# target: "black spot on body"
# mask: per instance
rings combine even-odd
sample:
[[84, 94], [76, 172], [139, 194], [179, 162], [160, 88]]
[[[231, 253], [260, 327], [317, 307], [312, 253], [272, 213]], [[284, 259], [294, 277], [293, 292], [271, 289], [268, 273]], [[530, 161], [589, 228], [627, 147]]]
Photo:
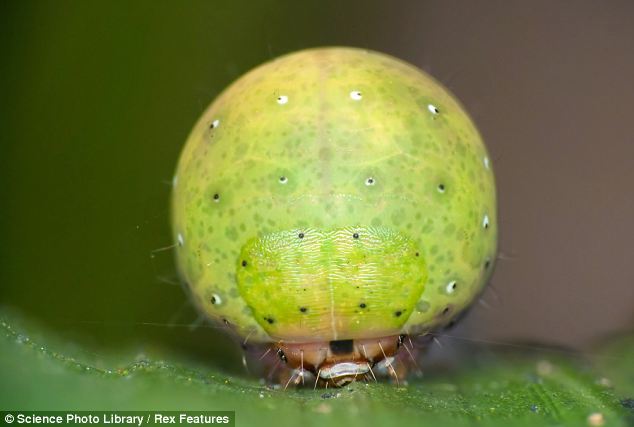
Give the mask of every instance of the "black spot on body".
[[367, 307], [366, 303], [361, 303], [360, 302], [359, 307], [363, 309]]
[[438, 188], [440, 191], [444, 191], [445, 189], [445, 188], [444, 184], [440, 184], [439, 183]]
[[245, 267], [247, 266], [247, 261], [245, 260], [243, 260], [241, 264], [244, 268]]
[[419, 255], [419, 252], [416, 252], [415, 255], [417, 257], [419, 257], [420, 253]]
[[450, 309], [449, 307], [446, 307], [442, 312], [443, 315], [447, 315], [449, 313]]
[[217, 302], [217, 298], [214, 296], [212, 296], [211, 299], [211, 304], [214, 304], [214, 306]]
[[400, 317], [402, 315], [402, 311], [400, 310], [399, 310], [394, 313], [395, 317]]
[[305, 235], [303, 235], [305, 234], [300, 232], [298, 235], [299, 238], [302, 239], [303, 239]]
[[338, 355], [349, 354], [353, 352], [353, 340], [334, 340], [329, 342], [329, 347], [333, 354]]
[[268, 322], [270, 324], [272, 324], [276, 321], [272, 318], [268, 317], [264, 317], [264, 320]]
[[281, 349], [278, 349], [277, 352], [278, 357], [284, 362], [287, 362], [287, 359], [284, 353]]
[[359, 234], [358, 233], [354, 233], [353, 236], [354, 239], [358, 239], [359, 238]]
[[220, 196], [218, 193], [216, 193], [213, 195], [213, 199], [215, 200], [219, 200]]
[[300, 312], [305, 313], [306, 313], [308, 309], [305, 307], [301, 307], [299, 308]]
[[484, 268], [487, 269], [490, 267], [490, 261], [491, 260], [487, 259], [484, 265]]

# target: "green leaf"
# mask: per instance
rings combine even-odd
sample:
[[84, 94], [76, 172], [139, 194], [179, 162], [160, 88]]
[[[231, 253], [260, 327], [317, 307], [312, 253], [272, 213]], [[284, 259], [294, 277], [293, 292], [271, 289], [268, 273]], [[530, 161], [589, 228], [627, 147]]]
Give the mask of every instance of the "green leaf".
[[599, 371], [603, 373], [604, 377], [604, 382], [614, 387], [614, 391], [621, 397], [623, 406], [629, 409], [634, 417], [634, 333], [630, 332], [631, 333], [609, 338], [609, 340], [605, 340], [597, 347], [595, 361]]
[[569, 357], [550, 351], [516, 353], [482, 351], [453, 371], [435, 370], [400, 387], [387, 383], [356, 383], [345, 388], [324, 390], [276, 388], [264, 385], [254, 379], [231, 376], [212, 366], [201, 366], [179, 355], [136, 356], [128, 350], [96, 355], [57, 340], [49, 333], [41, 332], [38, 338], [24, 333], [26, 323], [5, 312], [0, 323], [0, 363], [2, 367], [1, 402], [5, 410], [236, 410], [236, 426], [282, 426], [286, 425], [319, 426], [376, 426], [392, 425], [443, 426], [457, 425], [528, 426], [553, 425], [588, 426], [588, 417], [595, 412], [610, 426], [628, 425], [628, 410], [617, 395], [578, 357]]

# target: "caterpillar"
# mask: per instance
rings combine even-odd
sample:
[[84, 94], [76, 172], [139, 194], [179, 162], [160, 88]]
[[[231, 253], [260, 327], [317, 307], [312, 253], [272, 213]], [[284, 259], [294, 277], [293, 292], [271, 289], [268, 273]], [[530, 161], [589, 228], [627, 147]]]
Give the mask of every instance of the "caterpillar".
[[279, 356], [296, 383], [310, 375], [318, 384], [341, 386], [382, 369], [391, 369], [404, 337], [424, 335], [445, 326], [471, 305], [491, 276], [497, 248], [496, 192], [492, 164], [477, 128], [455, 97], [432, 77], [412, 65], [382, 53], [347, 47], [307, 49], [277, 58], [250, 71], [225, 89], [200, 117], [184, 145], [173, 180], [172, 221], [178, 269], [199, 310], [214, 321], [227, 325], [236, 335], [266, 347]]

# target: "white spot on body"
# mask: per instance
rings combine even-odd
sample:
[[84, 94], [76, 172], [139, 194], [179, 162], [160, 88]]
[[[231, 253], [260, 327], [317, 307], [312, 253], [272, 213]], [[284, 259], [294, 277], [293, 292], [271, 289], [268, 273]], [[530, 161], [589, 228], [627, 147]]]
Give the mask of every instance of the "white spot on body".
[[455, 290], [457, 286], [457, 285], [456, 281], [452, 281], [448, 283], [446, 287], [446, 292], [449, 294], [453, 293]]
[[281, 105], [287, 104], [288, 102], [288, 96], [284, 95], [282, 95], [277, 98], [277, 103]]
[[178, 233], [177, 238], [178, 244], [179, 246], [183, 246], [184, 244], [184, 239], [182, 234], [180, 233]]
[[176, 175], [175, 174], [172, 180], [172, 186], [175, 187], [176, 187], [176, 186], [178, 182], [178, 176]]
[[486, 169], [489, 169], [489, 159], [486, 155], [483, 159], [483, 163]]
[[218, 305], [222, 304], [222, 299], [219, 295], [214, 293], [211, 298], [211, 303], [214, 305]]
[[220, 120], [218, 119], [216, 119], [212, 122], [211, 127], [213, 129], [218, 128], [220, 124]]
[[439, 112], [440, 112], [438, 108], [432, 104], [428, 104], [428, 106], [427, 107], [430, 112], [435, 115], [439, 114]]
[[362, 93], [359, 91], [354, 90], [356, 91], [351, 91], [349, 95], [352, 100], [358, 101], [362, 99]]
[[485, 214], [483, 218], [482, 225], [482, 227], [486, 229], [488, 228], [490, 223], [489, 222], [489, 218], [487, 214]]
[[282, 184], [287, 184], [288, 180], [288, 178], [284, 176], [282, 176], [279, 178], [279, 182]]

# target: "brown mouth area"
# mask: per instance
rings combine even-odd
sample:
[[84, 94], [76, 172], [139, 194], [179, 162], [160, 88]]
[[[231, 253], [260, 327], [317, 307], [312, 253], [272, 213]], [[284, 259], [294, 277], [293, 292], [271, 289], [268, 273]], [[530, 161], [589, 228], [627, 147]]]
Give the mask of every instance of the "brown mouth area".
[[279, 342], [275, 344], [278, 356], [285, 362], [288, 367], [297, 370], [301, 376], [306, 371], [310, 372], [316, 377], [316, 381], [326, 385], [341, 387], [360, 378], [375, 377], [373, 367], [379, 364], [390, 367], [404, 336], [394, 335], [379, 338], [298, 343]]

